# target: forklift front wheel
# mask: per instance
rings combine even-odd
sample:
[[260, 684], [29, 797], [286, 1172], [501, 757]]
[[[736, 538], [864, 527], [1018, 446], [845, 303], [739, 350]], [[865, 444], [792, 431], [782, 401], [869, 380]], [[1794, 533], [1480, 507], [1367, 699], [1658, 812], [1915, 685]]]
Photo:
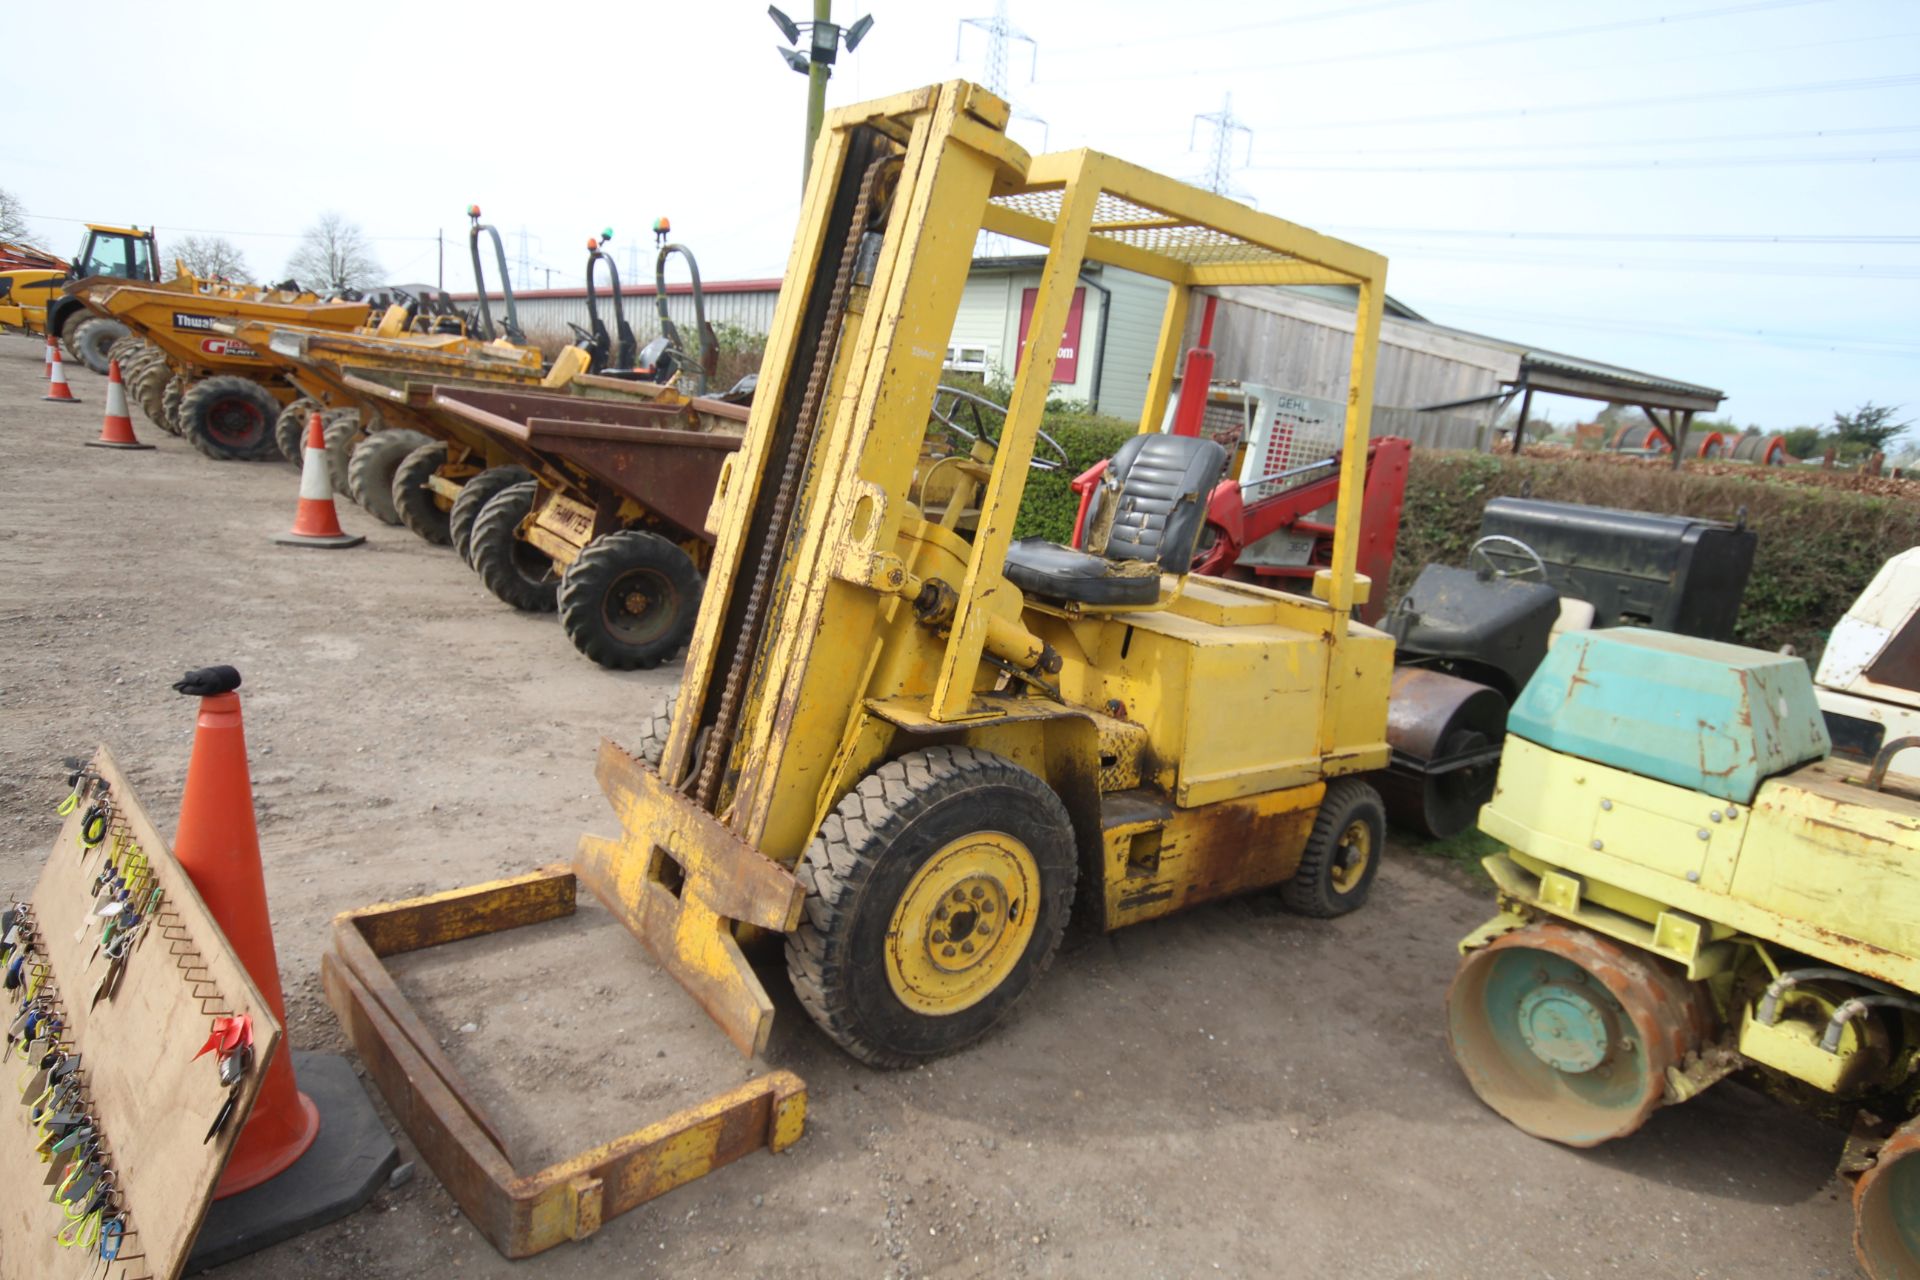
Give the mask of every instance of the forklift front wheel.
[[787, 938], [788, 967], [796, 993], [815, 1021], [853, 1057], [877, 1067], [906, 1067], [955, 1051], [981, 1038], [1002, 1020], [1051, 962], [1064, 930], [1074, 889], [1077, 851], [1071, 821], [1058, 796], [1041, 778], [998, 755], [963, 747], [937, 747], [906, 755], [871, 772], [836, 807], [805, 854], [798, 876], [808, 895], [800, 928]]
[[1379, 794], [1369, 784], [1350, 778], [1329, 783], [1294, 877], [1280, 885], [1279, 893], [1284, 904], [1295, 913], [1328, 919], [1345, 914], [1363, 906], [1380, 865], [1385, 833], [1385, 810]]

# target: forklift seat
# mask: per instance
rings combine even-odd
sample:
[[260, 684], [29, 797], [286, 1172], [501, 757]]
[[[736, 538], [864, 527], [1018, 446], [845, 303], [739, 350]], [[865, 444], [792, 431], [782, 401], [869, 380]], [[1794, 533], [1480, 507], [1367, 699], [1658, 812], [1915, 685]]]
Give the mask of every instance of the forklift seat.
[[1021, 539], [1010, 546], [1005, 569], [1007, 579], [1023, 591], [1047, 598], [1101, 606], [1145, 606], [1158, 601], [1160, 572], [1183, 574], [1191, 569], [1198, 535], [1205, 517], [1204, 501], [1218, 483], [1228, 461], [1224, 447], [1205, 438], [1151, 433], [1132, 436], [1115, 455], [1102, 482], [1115, 509], [1104, 554], [1096, 555], [1040, 539]]

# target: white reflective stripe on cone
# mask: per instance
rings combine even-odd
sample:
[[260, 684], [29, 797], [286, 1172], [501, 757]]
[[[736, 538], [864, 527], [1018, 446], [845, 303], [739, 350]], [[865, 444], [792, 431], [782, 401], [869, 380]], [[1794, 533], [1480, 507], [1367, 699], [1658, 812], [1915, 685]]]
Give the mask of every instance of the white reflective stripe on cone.
[[302, 500], [319, 500], [332, 501], [333, 491], [326, 453], [322, 450], [309, 447], [305, 450], [299, 495]]

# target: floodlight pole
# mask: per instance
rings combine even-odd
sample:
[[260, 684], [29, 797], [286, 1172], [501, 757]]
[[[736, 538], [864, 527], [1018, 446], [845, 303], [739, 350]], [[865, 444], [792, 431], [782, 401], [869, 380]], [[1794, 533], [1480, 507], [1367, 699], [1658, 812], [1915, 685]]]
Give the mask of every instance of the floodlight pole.
[[[832, 67], [816, 60], [810, 64], [802, 180], [803, 192], [810, 173], [812, 158], [816, 140], [823, 126], [825, 94]], [[816, 23], [831, 24], [831, 0], [813, 0], [813, 18]]]

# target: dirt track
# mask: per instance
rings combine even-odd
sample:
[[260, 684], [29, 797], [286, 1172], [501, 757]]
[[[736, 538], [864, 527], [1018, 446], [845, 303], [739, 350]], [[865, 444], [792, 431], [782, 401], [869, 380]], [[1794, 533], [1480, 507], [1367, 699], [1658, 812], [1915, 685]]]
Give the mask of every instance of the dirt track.
[[[769, 1061], [809, 1080], [809, 1134], [785, 1156], [756, 1155], [615, 1221], [589, 1241], [510, 1265], [477, 1236], [427, 1169], [356, 1216], [222, 1269], [230, 1277], [729, 1275], [812, 1277], [907, 1275], [1670, 1278], [1852, 1276], [1850, 1208], [1831, 1171], [1841, 1137], [1730, 1086], [1661, 1115], [1630, 1141], [1583, 1154], [1527, 1139], [1478, 1104], [1447, 1056], [1439, 1009], [1457, 938], [1489, 912], [1485, 893], [1409, 855], [1388, 864], [1367, 910], [1331, 924], [1301, 920], [1248, 900], [1099, 939], [1078, 937], [1008, 1027], [982, 1047], [921, 1071], [878, 1075], [834, 1051], [791, 1000], [776, 960], [766, 975], [780, 1008]], [[513, 614], [451, 555], [343, 505], [343, 521], [369, 544], [330, 554], [274, 546], [297, 496], [294, 472], [278, 464], [215, 464], [136, 418], [153, 454], [82, 449], [99, 428], [103, 380], [74, 372], [81, 409], [42, 404], [37, 342], [0, 337], [0, 894], [29, 892], [57, 826], [61, 757], [109, 742], [164, 830], [172, 825], [191, 735], [194, 705], [167, 687], [186, 668], [226, 661], [240, 667], [257, 802], [294, 1044], [344, 1048], [316, 976], [328, 921], [340, 909], [513, 873], [567, 857], [579, 832], [613, 826], [590, 772], [599, 737], [622, 738], [678, 671], [611, 675], [576, 654], [553, 619]], [[751, 1073], [624, 931], [591, 903], [537, 938], [470, 944], [403, 965], [404, 983], [499, 1114], [523, 1169], [627, 1130]]]

